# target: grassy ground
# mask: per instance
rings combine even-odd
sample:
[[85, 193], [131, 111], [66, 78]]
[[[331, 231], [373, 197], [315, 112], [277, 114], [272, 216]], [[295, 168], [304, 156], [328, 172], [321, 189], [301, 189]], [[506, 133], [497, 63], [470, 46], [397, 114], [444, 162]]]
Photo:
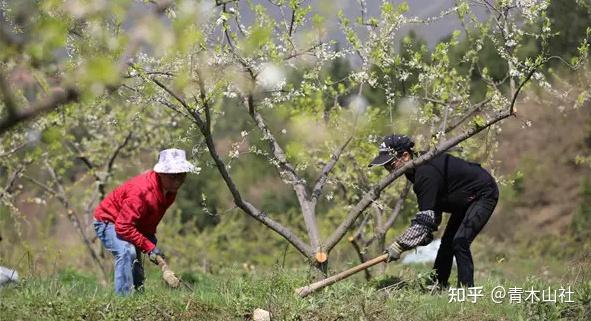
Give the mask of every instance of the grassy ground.
[[[293, 270], [276, 267], [263, 270], [249, 270], [238, 266], [225, 268], [214, 274], [191, 272], [179, 273], [192, 288], [168, 289], [160, 279], [157, 269], [149, 268], [145, 293], [123, 298], [114, 296], [110, 286], [102, 286], [92, 277], [73, 271], [63, 271], [47, 278], [26, 277], [20, 284], [0, 288], [0, 320], [240, 320], [250, 320], [252, 311], [258, 307], [272, 312], [273, 320], [501, 320], [591, 320], [591, 261], [588, 254], [577, 255], [575, 259], [558, 259], [551, 256], [513, 256], [506, 253], [506, 257], [487, 260], [486, 256], [479, 259], [476, 277], [484, 295], [472, 303], [467, 296], [465, 302], [450, 302], [450, 292], [430, 293], [423, 287], [430, 267], [425, 265], [407, 266], [389, 264], [386, 276], [367, 283], [359, 275], [303, 299], [295, 297], [293, 289], [308, 283], [309, 270]], [[541, 290], [565, 288], [573, 291], [570, 304], [557, 297], [557, 303], [541, 302], [510, 303], [508, 291], [513, 288]], [[502, 285], [508, 292], [502, 304], [494, 303], [490, 297], [492, 289]], [[528, 295], [524, 292], [522, 300]]]

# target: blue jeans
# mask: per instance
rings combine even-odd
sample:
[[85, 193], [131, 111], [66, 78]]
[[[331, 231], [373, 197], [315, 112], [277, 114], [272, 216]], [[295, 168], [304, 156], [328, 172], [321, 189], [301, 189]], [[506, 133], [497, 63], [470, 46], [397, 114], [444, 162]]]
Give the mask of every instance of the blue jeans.
[[[97, 235], [106, 249], [112, 253], [115, 259], [114, 274], [114, 283], [116, 295], [130, 295], [133, 289], [140, 290], [143, 288], [144, 274], [141, 256], [141, 250], [130, 243], [118, 237], [115, 231], [115, 227], [113, 223], [108, 222], [94, 221], [94, 227]], [[157, 242], [155, 235], [146, 235], [155, 245]]]

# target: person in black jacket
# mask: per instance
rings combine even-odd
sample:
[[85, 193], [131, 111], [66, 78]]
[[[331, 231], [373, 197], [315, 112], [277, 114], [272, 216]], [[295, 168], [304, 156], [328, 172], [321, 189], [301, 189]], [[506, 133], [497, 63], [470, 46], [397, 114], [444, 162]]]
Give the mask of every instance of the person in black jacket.
[[[388, 262], [399, 259], [401, 253], [415, 247], [429, 244], [433, 238], [432, 233], [437, 230], [442, 218], [442, 212], [447, 212], [451, 214], [441, 240], [441, 244], [434, 263], [435, 280], [440, 287], [447, 287], [454, 255], [456, 259], [458, 274], [458, 286], [474, 287], [473, 277], [474, 267], [470, 247], [472, 242], [488, 221], [497, 203], [499, 195], [497, 184], [492, 176], [478, 164], [474, 163], [443, 153], [405, 173], [406, 178], [413, 183], [413, 190], [417, 197], [419, 212], [415, 215], [410, 227], [387, 248]], [[383, 166], [391, 172], [403, 166], [415, 156], [413, 141], [409, 137], [402, 135], [385, 136], [378, 155], [368, 166]]]

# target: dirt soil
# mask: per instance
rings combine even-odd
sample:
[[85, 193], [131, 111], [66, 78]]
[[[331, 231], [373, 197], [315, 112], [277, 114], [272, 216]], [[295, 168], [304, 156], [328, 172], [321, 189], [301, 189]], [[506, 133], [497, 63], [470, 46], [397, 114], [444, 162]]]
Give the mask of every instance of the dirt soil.
[[591, 108], [588, 104], [577, 109], [566, 103], [562, 107], [559, 102], [548, 99], [530, 98], [518, 105], [518, 117], [506, 120], [502, 125], [499, 148], [494, 157], [497, 162], [496, 170], [502, 175], [514, 175], [519, 169], [523, 174], [523, 179], [513, 188], [520, 191], [512, 201], [507, 195], [502, 195], [496, 211], [486, 229], [489, 234], [499, 238], [509, 237], [517, 233], [561, 234], [567, 231], [573, 216], [581, 202], [581, 185], [584, 178], [591, 178], [591, 171], [589, 167], [575, 164], [576, 155], [589, 155], [591, 147]]

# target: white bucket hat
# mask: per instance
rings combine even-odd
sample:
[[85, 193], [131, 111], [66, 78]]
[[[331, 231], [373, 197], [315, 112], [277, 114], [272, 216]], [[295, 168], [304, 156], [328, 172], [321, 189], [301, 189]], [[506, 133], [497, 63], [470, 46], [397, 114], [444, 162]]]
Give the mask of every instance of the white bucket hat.
[[171, 149], [167, 149], [160, 151], [158, 163], [154, 166], [153, 170], [158, 173], [165, 173], [170, 174], [179, 173], [196, 172], [195, 167], [189, 162], [186, 159], [185, 151], [180, 149]]

